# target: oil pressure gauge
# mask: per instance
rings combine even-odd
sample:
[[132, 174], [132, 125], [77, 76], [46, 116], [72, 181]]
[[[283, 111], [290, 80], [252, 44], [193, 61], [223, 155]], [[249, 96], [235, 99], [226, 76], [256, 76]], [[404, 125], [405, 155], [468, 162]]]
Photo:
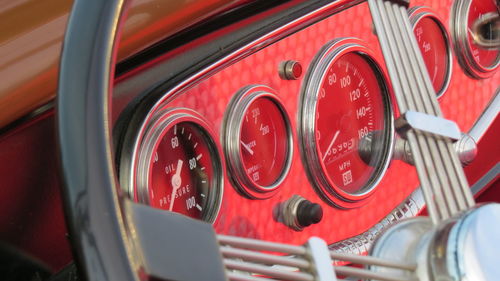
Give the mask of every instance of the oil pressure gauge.
[[215, 220], [219, 209], [222, 196], [223, 168], [217, 145], [208, 125], [201, 116], [192, 110], [181, 108], [159, 111], [150, 121], [135, 153], [136, 162], [133, 166], [133, 180], [128, 192], [134, 200], [157, 208], [182, 214], [193, 218], [211, 222]]
[[351, 208], [359, 206], [373, 193], [377, 184], [386, 170], [390, 156], [393, 135], [392, 122], [392, 114], [389, 93], [384, 74], [368, 48], [359, 39], [347, 38], [331, 42], [322, 48], [313, 61], [307, 74], [305, 83], [302, 88], [299, 109], [300, 126], [299, 131], [301, 154], [310, 178], [317, 191], [330, 204], [343, 208]]
[[225, 117], [224, 136], [224, 148], [229, 170], [234, 184], [240, 192], [251, 198], [262, 199], [272, 196], [284, 179], [290, 167], [292, 156], [292, 135], [288, 116], [279, 98], [271, 88], [264, 86], [257, 85], [244, 88], [233, 97]]

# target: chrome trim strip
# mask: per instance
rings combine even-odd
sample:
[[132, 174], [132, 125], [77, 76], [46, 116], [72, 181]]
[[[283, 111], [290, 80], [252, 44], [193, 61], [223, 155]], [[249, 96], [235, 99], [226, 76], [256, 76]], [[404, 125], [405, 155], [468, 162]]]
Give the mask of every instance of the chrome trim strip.
[[469, 132], [469, 135], [474, 139], [477, 144], [486, 132], [490, 125], [494, 122], [498, 115], [500, 110], [500, 86], [497, 90], [495, 95], [483, 112], [477, 120]]
[[497, 163], [497, 164], [485, 174], [471, 187], [471, 189], [474, 195], [478, 194], [479, 193], [500, 174], [500, 163]]

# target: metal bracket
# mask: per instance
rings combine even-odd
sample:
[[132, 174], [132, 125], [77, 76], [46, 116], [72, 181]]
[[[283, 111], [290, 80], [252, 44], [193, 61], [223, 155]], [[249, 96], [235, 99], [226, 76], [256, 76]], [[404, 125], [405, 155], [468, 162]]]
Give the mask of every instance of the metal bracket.
[[311, 237], [305, 245], [308, 250], [308, 257], [310, 260], [313, 267], [312, 270], [316, 281], [335, 281], [337, 280], [333, 265], [328, 246], [325, 241], [317, 237]]
[[419, 112], [407, 111], [398, 118], [395, 122], [396, 129], [399, 134], [406, 140], [406, 133], [410, 130], [419, 131], [427, 134], [436, 135], [434, 136], [449, 138], [454, 141], [458, 140], [461, 136], [461, 132], [456, 123], [450, 120]]
[[[477, 145], [473, 138], [469, 135], [465, 133], [462, 133], [461, 138], [454, 143], [454, 147], [460, 161], [463, 167], [467, 166], [473, 162], [477, 155]], [[393, 159], [404, 161], [406, 163], [411, 165], [415, 165], [413, 157], [408, 141], [401, 138], [396, 138], [395, 142], [394, 149]]]

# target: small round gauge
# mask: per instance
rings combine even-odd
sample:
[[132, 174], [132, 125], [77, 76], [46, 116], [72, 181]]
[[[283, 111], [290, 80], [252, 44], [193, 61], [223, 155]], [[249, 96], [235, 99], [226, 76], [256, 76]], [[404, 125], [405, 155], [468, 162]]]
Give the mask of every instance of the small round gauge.
[[276, 192], [278, 187], [285, 177], [289, 169], [292, 157], [292, 136], [289, 118], [281, 102], [273, 89], [265, 86], [256, 85], [244, 88], [233, 97], [225, 117], [224, 140], [224, 146], [229, 169], [234, 183], [240, 192], [254, 199], [262, 199], [270, 197]]
[[410, 19], [413, 26], [413, 30], [419, 46], [436, 94], [440, 96], [444, 93], [448, 86], [450, 81], [452, 70], [452, 58], [449, 37], [448, 33], [438, 16], [427, 7], [415, 7], [409, 10]]
[[499, 65], [500, 61], [500, 50], [497, 48], [487, 48], [479, 45], [477, 41], [480, 37], [493, 40], [494, 32], [493, 24], [487, 25], [482, 29], [476, 29], [477, 24], [483, 19], [492, 16], [498, 16], [499, 8], [497, 4], [497, 0], [458, 0], [453, 4], [451, 23], [452, 38], [459, 63], [468, 75], [474, 78], [486, 78], [492, 75]]
[[220, 205], [222, 194], [222, 176], [223, 170], [217, 147], [207, 124], [200, 115], [191, 110], [178, 108], [179, 109], [160, 111], [152, 120], [144, 136], [138, 156], [135, 185], [133, 192], [135, 200], [149, 205], [153, 207], [178, 213], [194, 218], [210, 222], [214, 221]]
[[301, 140], [301, 152], [310, 178], [317, 190], [329, 203], [342, 208], [358, 207], [371, 195], [386, 169], [390, 158], [393, 134], [392, 113], [389, 93], [384, 75], [371, 52], [360, 39], [346, 38], [328, 43], [314, 59], [306, 77], [306, 81], [302, 88], [299, 112], [300, 123], [299, 132]]

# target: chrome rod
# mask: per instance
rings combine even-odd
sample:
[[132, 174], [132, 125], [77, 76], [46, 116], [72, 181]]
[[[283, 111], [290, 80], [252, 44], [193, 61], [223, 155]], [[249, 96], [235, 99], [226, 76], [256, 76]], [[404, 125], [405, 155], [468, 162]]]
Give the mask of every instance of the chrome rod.
[[[397, 70], [401, 68], [399, 60], [393, 58], [398, 56], [394, 47], [392, 32], [388, 20], [386, 12], [384, 11], [383, 2], [375, 0], [369, 0], [369, 5], [372, 15], [373, 21], [377, 30], [377, 33], [389, 72], [394, 89], [394, 91], [400, 112], [406, 112], [408, 109], [407, 99], [403, 91], [400, 75], [404, 74]], [[436, 223], [441, 219], [435, 204], [433, 191], [429, 179], [430, 178], [426, 169], [417, 169], [424, 196], [430, 216], [433, 222]], [[412, 146], [416, 166], [425, 167], [424, 162], [418, 147]], [[413, 132], [408, 132], [408, 139], [417, 139]], [[392, 38], [387, 38], [389, 34]]]
[[341, 253], [330, 252], [331, 258], [335, 260], [346, 261], [357, 264], [369, 265], [373, 265], [393, 268], [411, 271], [415, 271], [417, 266], [416, 264], [409, 264], [396, 261], [387, 260], [375, 257]]
[[[391, 9], [392, 25], [396, 30], [394, 33], [400, 37], [395, 40], [398, 42], [398, 47], [404, 66], [409, 77], [417, 79], [409, 79], [411, 95], [415, 103], [415, 110], [420, 112], [436, 114], [436, 112], [430, 103], [420, 97], [428, 97], [435, 94], [432, 88], [429, 90], [426, 80], [421, 70], [417, 67], [416, 56], [409, 44], [411, 36], [400, 22], [404, 21], [400, 14], [401, 8], [397, 5], [392, 5], [388, 8]], [[424, 159], [428, 159], [432, 164], [430, 173], [437, 179], [433, 187], [440, 210], [442, 215], [442, 219], [446, 219], [452, 214], [456, 213], [458, 209], [456, 202], [453, 197], [453, 193], [450, 182], [448, 177], [438, 176], [445, 175], [449, 173], [442, 164], [446, 160], [440, 151], [445, 151], [444, 146], [439, 148], [435, 141], [441, 142], [432, 138], [423, 136], [418, 138], [419, 145], [424, 153]], [[386, 2], [386, 6], [390, 3]], [[407, 44], [400, 44], [404, 42]]]
[[[392, 1], [378, 0], [368, 0], [373, 19], [392, 82], [398, 105], [402, 113], [410, 110], [443, 117], [432, 84], [411, 27], [406, 8]], [[430, 216], [434, 224], [474, 205], [474, 201], [457, 155], [455, 151], [451, 140], [433, 136], [418, 132], [409, 131], [406, 135], [415, 163]]]
[[[423, 82], [418, 79], [414, 79], [416, 75], [412, 70], [411, 64], [415, 63], [410, 61], [411, 55], [407, 51], [404, 45], [408, 43], [402, 35], [402, 31], [399, 23], [396, 17], [394, 9], [400, 6], [386, 1], [384, 5], [389, 21], [389, 26], [392, 30], [391, 34], [394, 40], [397, 52], [401, 62], [399, 63], [402, 74], [402, 82], [404, 86], [409, 109], [417, 111], [425, 112], [424, 105], [421, 100], [417, 98], [420, 92], [424, 90]], [[435, 157], [440, 154], [431, 139], [419, 133], [416, 134], [418, 144], [423, 157], [427, 174], [430, 178], [430, 182], [434, 193], [434, 199], [438, 207], [442, 219], [450, 217], [450, 211], [445, 200], [445, 190], [446, 182], [437, 174], [444, 173], [444, 169], [438, 164], [440, 160]]]
[[255, 264], [247, 262], [234, 260], [230, 259], [224, 259], [223, 261], [226, 268], [231, 269], [252, 273], [259, 274], [275, 278], [297, 281], [313, 281], [315, 277], [311, 274], [302, 272], [279, 270], [269, 266]]
[[281, 256], [266, 254], [249, 250], [239, 249], [225, 246], [220, 248], [222, 255], [227, 258], [237, 258], [258, 263], [262, 263], [266, 264], [287, 266], [299, 268], [308, 268], [311, 266], [310, 262], [304, 259], [295, 257], [289, 257]]
[[[450, 182], [450, 188], [452, 189], [459, 210], [464, 210], [474, 205], [475, 203], [469, 187], [464, 175], [463, 170], [452, 144], [450, 140], [437, 139], [438, 147], [441, 153], [446, 171], [445, 175], [447, 175]], [[426, 69], [426, 66], [415, 38], [413, 35], [413, 31], [405, 7], [398, 7], [400, 21], [404, 23], [402, 27], [406, 29], [401, 32], [410, 43], [407, 46], [411, 47], [413, 54], [409, 59], [416, 58], [416, 64], [412, 63], [415, 68], [418, 64], [418, 74], [420, 74], [424, 81], [425, 88], [427, 91], [427, 95], [423, 94], [417, 96], [422, 98], [426, 106], [427, 112], [431, 112], [435, 115], [441, 117], [442, 113], [433, 88], [432, 83]]]
[[[410, 57], [414, 71], [417, 75], [417, 79], [423, 79], [425, 88], [427, 94], [416, 95], [424, 100], [425, 110], [437, 116], [443, 116], [438, 103], [430, 78], [427, 74], [426, 67], [420, 52], [418, 45], [414, 36], [410, 36], [413, 32], [405, 7], [396, 7], [400, 22], [405, 23], [400, 27], [405, 29], [400, 33], [406, 36], [404, 40], [411, 43], [406, 45], [409, 50], [414, 54]], [[446, 175], [449, 182], [445, 187], [445, 196], [451, 208], [451, 213], [453, 214], [460, 210], [464, 210], [473, 205], [473, 200], [471, 205], [466, 204], [468, 194], [463, 194], [462, 191], [464, 184], [460, 179], [461, 169], [461, 165], [457, 168], [453, 162], [458, 160], [455, 150], [448, 150], [452, 146], [450, 140], [436, 139], [440, 156], [443, 160], [445, 171], [442, 175]], [[466, 189], [469, 189], [467, 183], [465, 182]]]
[[304, 247], [284, 244], [280, 243], [269, 242], [255, 239], [236, 237], [224, 235], [218, 235], [218, 240], [220, 244], [249, 249], [265, 251], [278, 252], [295, 255], [302, 255], [306, 254], [306, 250]]
[[269, 279], [267, 278], [257, 277], [250, 275], [246, 275], [242, 273], [234, 272], [227, 272], [226, 274], [229, 280], [238, 281], [269, 281]]
[[393, 281], [416, 281], [419, 279], [403, 276], [386, 274], [358, 268], [345, 266], [341, 266], [339, 267], [335, 267], [335, 272], [340, 275], [344, 275], [350, 277], [374, 280]]

